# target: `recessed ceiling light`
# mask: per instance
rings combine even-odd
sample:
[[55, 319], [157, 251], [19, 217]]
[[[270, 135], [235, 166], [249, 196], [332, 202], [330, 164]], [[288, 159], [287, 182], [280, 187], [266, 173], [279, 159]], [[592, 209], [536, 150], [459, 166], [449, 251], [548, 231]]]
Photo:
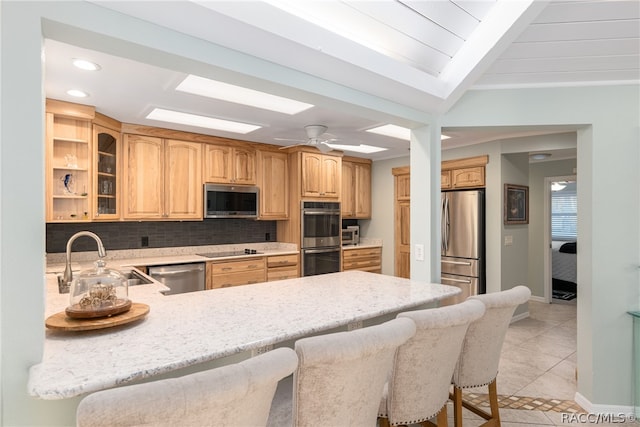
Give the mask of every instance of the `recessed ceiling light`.
[[159, 121], [168, 122], [192, 126], [211, 129], [243, 134], [248, 133], [260, 128], [260, 126], [220, 119], [164, 109], [156, 108], [148, 114], [146, 118]]
[[530, 158], [534, 160], [543, 160], [550, 157], [552, 155], [549, 153], [533, 153], [535, 154], [530, 154]]
[[352, 152], [365, 153], [367, 154], [379, 152], [388, 150], [387, 148], [377, 147], [364, 144], [357, 145], [349, 145], [335, 144], [325, 144], [333, 149]]
[[74, 58], [73, 60], [73, 64], [74, 66], [83, 70], [92, 71], [97, 71], [101, 69], [100, 65], [97, 64], [90, 61], [78, 58]]
[[409, 141], [410, 137], [411, 130], [407, 128], [402, 127], [395, 125], [389, 124], [366, 130], [368, 132], [379, 134]]
[[313, 107], [313, 105], [290, 99], [242, 87], [205, 78], [193, 75], [188, 75], [176, 88], [176, 90], [193, 94], [264, 109], [283, 113], [291, 115], [301, 112]]
[[75, 89], [71, 89], [70, 91], [69, 89], [66, 93], [71, 96], [80, 98], [84, 98], [89, 96], [89, 94], [81, 90]]

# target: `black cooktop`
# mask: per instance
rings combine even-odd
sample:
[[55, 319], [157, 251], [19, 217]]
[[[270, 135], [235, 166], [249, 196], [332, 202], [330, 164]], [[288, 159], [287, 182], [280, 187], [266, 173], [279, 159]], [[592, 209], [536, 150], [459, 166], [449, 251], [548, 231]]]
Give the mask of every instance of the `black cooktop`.
[[195, 254], [201, 256], [208, 258], [216, 258], [233, 256], [248, 255], [259, 254], [263, 253], [253, 249], [245, 249], [243, 250], [235, 251], [217, 252], [207, 253]]

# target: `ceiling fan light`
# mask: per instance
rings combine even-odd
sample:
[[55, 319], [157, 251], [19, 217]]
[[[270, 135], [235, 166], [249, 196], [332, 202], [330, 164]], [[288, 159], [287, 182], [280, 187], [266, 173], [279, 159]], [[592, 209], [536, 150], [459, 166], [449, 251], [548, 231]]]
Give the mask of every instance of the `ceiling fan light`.
[[317, 138], [321, 135], [325, 133], [328, 129], [327, 126], [321, 125], [308, 125], [304, 127], [308, 137], [309, 138]]
[[555, 191], [559, 191], [564, 189], [567, 186], [566, 183], [562, 182], [553, 182], [551, 186], [551, 190], [555, 192]]

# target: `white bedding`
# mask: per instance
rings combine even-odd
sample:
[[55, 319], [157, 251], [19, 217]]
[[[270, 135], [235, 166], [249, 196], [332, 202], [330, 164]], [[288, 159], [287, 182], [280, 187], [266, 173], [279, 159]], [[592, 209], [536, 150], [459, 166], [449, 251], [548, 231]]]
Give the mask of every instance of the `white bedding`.
[[552, 241], [552, 278], [577, 283], [577, 254], [559, 252], [559, 248], [566, 242], [562, 241]]

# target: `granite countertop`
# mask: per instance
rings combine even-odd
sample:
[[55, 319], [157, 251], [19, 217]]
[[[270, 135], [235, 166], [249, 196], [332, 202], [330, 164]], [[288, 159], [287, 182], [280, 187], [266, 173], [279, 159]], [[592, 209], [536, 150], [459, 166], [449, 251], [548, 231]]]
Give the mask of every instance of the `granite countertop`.
[[[300, 253], [296, 244], [273, 242], [261, 243], [180, 247], [134, 249], [124, 250], [108, 250], [104, 259], [107, 263], [107, 267], [111, 268], [127, 270], [137, 266], [150, 266], [214, 261], [220, 261], [250, 257], [295, 254]], [[96, 250], [86, 252], [72, 252], [71, 257], [72, 270], [77, 271], [91, 268], [98, 257]], [[47, 265], [46, 272], [60, 274], [64, 271], [66, 259], [66, 253], [47, 254]], [[246, 254], [218, 257], [214, 259], [205, 257], [197, 254], [215, 253], [240, 252], [246, 249], [254, 249], [261, 254]]]
[[[350, 271], [249, 285], [166, 296], [160, 293], [164, 285], [156, 283], [131, 287], [129, 294], [131, 301], [150, 305], [150, 311], [145, 319], [131, 324], [96, 331], [70, 332], [47, 330], [42, 361], [30, 368], [28, 391], [31, 396], [43, 399], [64, 399], [150, 377], [194, 365], [376, 317], [418, 307], [458, 293], [458, 288], [359, 271]], [[56, 275], [47, 273], [47, 316], [64, 310], [68, 303], [68, 295], [58, 295]]]
[[364, 249], [365, 248], [382, 248], [382, 239], [362, 238], [358, 244], [354, 245], [346, 245], [342, 246], [342, 250]]

